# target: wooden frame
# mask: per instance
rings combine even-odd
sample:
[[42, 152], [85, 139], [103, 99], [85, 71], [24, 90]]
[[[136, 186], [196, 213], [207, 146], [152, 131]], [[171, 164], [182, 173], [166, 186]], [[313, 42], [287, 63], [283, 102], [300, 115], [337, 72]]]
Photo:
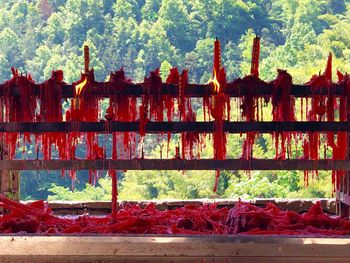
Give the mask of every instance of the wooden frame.
[[[136, 84], [125, 84], [122, 90], [117, 88], [117, 85], [106, 82], [96, 82], [94, 87], [87, 92], [82, 91], [81, 97], [88, 96], [94, 96], [107, 98], [112, 95], [131, 96], [139, 97], [148, 94], [142, 83]], [[256, 83], [255, 89], [252, 89], [243, 84], [237, 83], [232, 85], [228, 84], [228, 88], [222, 92], [227, 94], [231, 97], [241, 97], [245, 95], [252, 95], [257, 97], [261, 97], [273, 94], [273, 84], [267, 83]], [[346, 89], [340, 85], [334, 84], [331, 89], [325, 88], [314, 90], [309, 85], [292, 85], [290, 92], [291, 96], [298, 97], [310, 97], [313, 95], [330, 95], [341, 96], [346, 94]], [[214, 95], [213, 86], [209, 84], [189, 84], [185, 91], [184, 95], [190, 97], [199, 97]], [[162, 95], [169, 95], [175, 97], [179, 96], [179, 87], [178, 85], [163, 83], [162, 86]], [[70, 98], [75, 97], [75, 90], [72, 85], [62, 84], [55, 87], [61, 91], [62, 98]], [[15, 96], [20, 96], [20, 92], [16, 86], [11, 87], [9, 93], [5, 91], [4, 86], [0, 86], [0, 96], [10, 95]], [[41, 91], [40, 84], [33, 84], [33, 94], [37, 96], [41, 95]], [[149, 95], [153, 95], [152, 91]]]
[[333, 238], [287, 237], [270, 237], [234, 235], [226, 236], [202, 236], [198, 237], [190, 236], [149, 236], [145, 235], [123, 236], [88, 236], [82, 236], [0, 236], [0, 261], [10, 262], [26, 262], [30, 261], [51, 262], [68, 262], [90, 262], [101, 261], [142, 262], [229, 262], [348, 262], [350, 257], [350, 238]]
[[350, 170], [350, 160], [306, 160], [292, 159], [286, 160], [264, 159], [254, 159], [250, 160], [236, 159], [219, 160], [209, 159], [192, 160], [174, 159], [143, 159], [121, 160], [101, 159], [103, 160], [79, 160], [0, 160], [0, 170], [220, 170], [307, 170]]
[[[237, 170], [344, 170], [350, 170], [350, 151], [348, 160], [320, 160], [316, 161], [310, 160], [239, 160], [181, 160], [177, 159], [167, 160], [36, 160], [0, 160], [0, 169], [5, 170], [56, 170], [67, 169], [82, 170], [91, 169], [106, 170], [110, 169], [131, 170], [152, 170], [156, 169], [171, 170], [214, 170], [218, 169]], [[80, 122], [72, 121], [72, 122], [0, 123], [0, 132], [29, 132], [33, 133], [56, 132], [97, 132], [101, 133], [122, 132], [139, 132], [140, 122]], [[350, 111], [348, 112], [348, 122], [224, 122], [223, 131], [229, 133], [243, 133], [250, 132], [269, 133], [289, 131], [300, 132], [318, 132], [322, 131], [347, 132], [350, 139]], [[82, 92], [81, 97], [95, 96], [101, 98], [107, 98], [113, 95], [139, 97], [146, 95], [155, 95], [142, 84], [123, 84], [123, 89], [118, 88], [118, 84], [95, 82], [94, 86]], [[216, 122], [147, 122], [144, 129], [148, 133], [172, 132], [170, 133], [189, 132], [209, 133], [215, 131]], [[241, 97], [247, 95], [257, 97], [262, 97], [274, 94], [274, 87], [272, 83], [258, 82], [249, 87], [239, 80], [235, 82], [227, 84], [223, 92], [232, 97]], [[350, 100], [345, 86], [334, 84], [331, 88], [323, 88], [315, 90], [307, 85], [292, 85], [290, 92], [291, 96], [298, 97], [311, 97], [315, 95], [321, 95], [348, 96], [350, 106]], [[349, 216], [350, 196], [350, 175], [348, 171], [337, 192], [338, 212], [344, 216]], [[213, 86], [209, 84], [202, 85], [190, 84], [186, 87], [184, 97], [207, 97], [214, 94]], [[55, 85], [56, 91], [61, 94], [63, 99], [76, 97], [73, 85]], [[179, 85], [162, 83], [162, 94], [174, 97], [179, 97]], [[0, 96], [21, 96], [17, 86], [7, 87], [0, 85]], [[34, 95], [40, 97], [42, 93], [42, 85], [33, 84]]]
[[[14, 122], [0, 123], [0, 132], [28, 132], [33, 133], [56, 132], [98, 132], [102, 133], [119, 132], [139, 132], [140, 122], [123, 122], [113, 121], [109, 122], [105, 121], [97, 122], [82, 122], [73, 121], [69, 122]], [[234, 133], [238, 134], [243, 133], [257, 131], [261, 133], [267, 133], [292, 131], [297, 132], [309, 132], [346, 131], [350, 130], [350, 124], [347, 122], [278, 122], [271, 121], [267, 122], [232, 122], [224, 121], [223, 128], [223, 132]], [[215, 121], [209, 122], [147, 122], [145, 125], [145, 132], [150, 133], [170, 132], [173, 133], [190, 132], [209, 133], [215, 131]]]

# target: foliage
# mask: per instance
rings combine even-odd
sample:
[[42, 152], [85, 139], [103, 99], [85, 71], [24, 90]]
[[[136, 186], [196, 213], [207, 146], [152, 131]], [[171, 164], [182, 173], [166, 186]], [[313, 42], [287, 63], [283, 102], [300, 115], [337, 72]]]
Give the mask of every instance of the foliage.
[[[65, 74], [65, 82], [73, 82], [79, 78], [82, 67], [82, 47], [85, 42], [91, 46], [92, 62], [98, 80], [105, 80], [109, 72], [124, 66], [128, 76], [139, 82], [152, 70], [160, 66], [163, 80], [170, 67], [188, 68], [190, 81], [205, 83], [211, 77], [213, 41], [217, 36], [222, 42], [222, 58], [229, 80], [249, 73], [252, 37], [257, 34], [262, 37], [260, 68], [261, 77], [266, 80], [274, 79], [278, 68], [285, 68], [293, 75], [295, 83], [303, 83], [324, 68], [325, 60], [330, 50], [335, 56], [334, 66], [343, 71], [348, 70], [346, 61], [350, 58], [350, 4], [344, 0], [249, 0], [245, 1], [221, 0], [194, 0], [190, 1], [152, 0], [46, 0], [18, 1], [0, 1], [0, 82], [10, 78], [10, 67], [14, 66], [25, 72], [30, 72], [36, 81], [42, 81], [48, 78], [54, 69], [62, 69]], [[220, 179], [218, 196], [229, 197], [243, 196], [247, 197], [330, 196], [330, 174], [320, 173], [319, 179], [307, 188], [303, 187], [302, 172], [253, 172], [250, 177], [234, 171], [225, 171]], [[120, 179], [120, 197], [133, 199], [213, 197], [212, 189], [214, 180], [214, 172], [191, 172], [185, 173], [160, 171], [139, 173], [127, 172]], [[65, 190], [70, 184], [68, 179], [61, 181], [59, 176], [41, 172], [34, 175], [22, 177], [22, 198], [47, 198], [50, 182], [61, 184], [66, 188], [55, 186], [50, 191], [58, 198], [80, 198], [78, 193], [94, 198], [93, 189], [104, 199], [108, 194], [102, 186], [85, 188], [87, 172], [78, 176], [77, 189], [73, 195]], [[273, 144], [270, 137], [265, 135], [258, 138], [255, 156], [274, 158]], [[242, 138], [229, 138], [228, 156], [239, 158]], [[145, 149], [149, 155], [155, 154], [154, 139], [149, 139]], [[209, 146], [204, 155], [210, 156], [211, 150]], [[32, 145], [30, 156], [35, 158]], [[270, 115], [271, 110], [266, 110], [265, 116]]]
[[53, 184], [49, 191], [54, 195], [48, 195], [48, 201], [57, 200], [65, 200], [70, 201], [68, 200], [87, 201], [99, 201], [97, 200], [106, 201], [110, 201], [112, 196], [111, 187], [111, 179], [108, 177], [99, 179], [97, 186], [86, 184], [85, 188], [81, 190], [73, 191], [71, 189], [60, 186]]

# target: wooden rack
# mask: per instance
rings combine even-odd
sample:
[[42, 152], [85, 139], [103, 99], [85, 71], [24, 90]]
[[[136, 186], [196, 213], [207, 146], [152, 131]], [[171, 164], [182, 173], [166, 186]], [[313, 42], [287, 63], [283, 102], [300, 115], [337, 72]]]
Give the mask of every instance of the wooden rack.
[[[160, 160], [152, 159], [116, 160], [103, 159], [105, 160], [0, 160], [0, 170], [100, 170], [215, 170], [219, 169], [230, 170], [350, 170], [350, 160], [331, 160], [325, 159], [316, 161], [295, 159], [283, 160], [260, 159], [244, 160], [239, 159], [221, 160], [208, 159], [200, 160], [190, 160], [174, 159]], [[70, 122], [0, 123], [0, 132], [27, 132], [34, 133], [57, 132], [70, 132], [74, 131], [107, 133], [114, 132], [138, 132], [140, 122], [109, 122], [105, 121], [95, 122]], [[242, 133], [251, 132], [268, 133], [288, 131], [303, 132], [327, 132], [332, 131], [337, 132], [341, 131], [350, 133], [350, 117], [347, 122], [228, 122], [224, 121], [224, 131], [230, 133]], [[209, 133], [215, 131], [215, 122], [147, 122], [145, 129], [147, 133], [172, 132], [170, 133], [191, 132]], [[107, 82], [105, 83], [97, 83], [91, 90], [80, 96], [96, 96], [100, 98], [107, 98], [113, 95], [141, 97], [147, 93], [143, 84], [128, 84], [121, 90]], [[260, 97], [273, 94], [273, 84], [257, 84], [253, 90], [238, 82], [234, 84], [228, 84], [223, 92], [232, 97], [241, 97], [245, 95]], [[344, 86], [335, 85], [331, 88], [312, 90], [310, 86], [304, 85], [292, 85], [291, 90], [291, 96], [298, 97], [310, 97], [314, 95], [322, 95], [347, 96]], [[336, 194], [339, 213], [343, 216], [349, 216], [350, 196], [349, 186], [350, 182], [348, 171]], [[210, 96], [214, 93], [212, 85], [204, 85], [190, 84], [186, 90], [185, 96], [192, 97], [199, 97]], [[175, 97], [179, 96], [179, 86], [170, 84], [162, 84], [162, 94]], [[62, 98], [74, 98], [74, 87], [70, 85], [55, 86], [61, 90]], [[20, 96], [20, 93], [16, 87], [11, 87], [11, 96]], [[33, 85], [34, 94], [40, 96], [40, 85]], [[0, 85], [0, 96], [7, 95], [4, 87]]]
[[[122, 90], [117, 88], [112, 84], [108, 82], [96, 82], [94, 88], [90, 89], [88, 93], [82, 92], [81, 96], [83, 97], [87, 95], [107, 98], [111, 95], [133, 96], [138, 97], [142, 95], [146, 95], [147, 93], [143, 83], [135, 84], [131, 84], [125, 83]], [[223, 91], [225, 93], [231, 97], [241, 97], [245, 95], [253, 95], [257, 97], [261, 97], [273, 94], [273, 84], [267, 83], [256, 83], [255, 88], [253, 89], [246, 86], [248, 85], [238, 82], [236, 83], [229, 83]], [[291, 96], [298, 97], [310, 97], [314, 95], [329, 95], [342, 96], [346, 94], [345, 88], [341, 85], [333, 84], [333, 87], [329, 89], [325, 87], [320, 89], [314, 90], [308, 85], [292, 85], [290, 92]], [[214, 95], [213, 86], [209, 84], [189, 84], [184, 93], [185, 96], [194, 97], [199, 97]], [[73, 85], [63, 84], [55, 88], [62, 94], [62, 98], [71, 98], [75, 96], [75, 91]], [[174, 96], [174, 97], [179, 96], [179, 89], [178, 85], [163, 83], [162, 86], [162, 94]], [[40, 84], [32, 84], [34, 95], [41, 95]], [[20, 96], [20, 92], [16, 86], [11, 87], [9, 95], [16, 96]], [[4, 86], [0, 86], [0, 96], [4, 96], [6, 93]]]

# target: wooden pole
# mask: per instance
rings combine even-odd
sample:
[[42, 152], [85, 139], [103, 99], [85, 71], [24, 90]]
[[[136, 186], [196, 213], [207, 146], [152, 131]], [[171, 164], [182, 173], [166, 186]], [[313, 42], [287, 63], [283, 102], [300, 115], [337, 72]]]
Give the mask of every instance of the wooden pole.
[[211, 159], [190, 160], [174, 159], [143, 159], [121, 160], [102, 159], [100, 160], [0, 160], [0, 170], [85, 170], [350, 170], [350, 160], [333, 160], [329, 159], [313, 160], [292, 159], [288, 160], [262, 159], [254, 159], [250, 160], [236, 159], [217, 160]]
[[112, 180], [112, 211], [111, 211], [113, 218], [116, 218], [117, 212], [117, 204], [118, 186], [118, 182], [117, 171], [113, 170], [114, 171], [110, 171], [110, 175]]
[[[111, 95], [119, 95], [140, 97], [148, 92], [143, 88], [143, 83], [127, 84], [121, 89], [119, 89], [111, 83], [105, 82], [97, 82], [93, 88], [89, 89], [89, 96], [93, 95], [103, 98], [107, 98]], [[260, 83], [254, 90], [250, 89], [242, 83], [238, 83], [234, 84], [228, 83], [222, 92], [232, 97], [241, 97], [247, 94], [260, 97], [271, 95], [273, 94], [273, 85], [268, 83]], [[313, 91], [309, 85], [292, 85], [291, 90], [291, 96], [298, 97], [310, 97], [314, 95], [326, 95], [343, 96], [345, 91], [343, 86], [335, 84], [334, 83], [331, 89], [324, 87]], [[188, 88], [185, 91], [184, 95], [192, 97], [200, 97], [214, 95], [213, 90], [211, 85], [207, 84], [189, 84]], [[171, 95], [175, 97], [179, 97], [179, 89], [178, 85], [163, 83], [162, 86], [162, 94], [167, 95]], [[75, 97], [75, 88], [71, 85], [67, 84], [63, 84], [57, 88], [61, 88], [62, 98], [71, 98]], [[0, 96], [20, 96], [20, 92], [17, 86], [12, 86], [9, 92], [3, 85], [0, 85]], [[35, 96], [40, 96], [41, 94], [40, 84], [33, 84], [33, 91]], [[151, 95], [156, 91], [151, 90]], [[81, 97], [85, 97], [83, 93]]]
[[[339, 178], [341, 182], [336, 181], [337, 206], [337, 214], [344, 218], [349, 218], [350, 212], [350, 195], [349, 197], [350, 191], [349, 186], [350, 176], [350, 172], [346, 171], [344, 176], [343, 178]], [[348, 128], [347, 137], [347, 146], [346, 159], [350, 161], [350, 131]], [[347, 122], [349, 126], [350, 124], [350, 95], [348, 92], [347, 95]]]
[[88, 45], [84, 45], [84, 73], [87, 74], [89, 73], [89, 68], [90, 58], [89, 47]]
[[257, 35], [254, 39], [253, 44], [252, 54], [251, 69], [251, 75], [252, 75], [258, 78], [259, 76], [259, 65], [260, 47], [260, 39]]
[[[122, 132], [139, 132], [140, 128], [140, 122], [125, 122], [111, 121], [107, 123], [102, 121], [98, 122], [88, 122], [70, 121], [68, 122], [4, 122], [0, 123], [0, 132], [27, 132], [31, 133], [54, 132], [97, 132], [101, 133]], [[262, 133], [283, 132], [289, 131], [293, 132], [323, 132], [332, 131], [336, 132], [343, 131], [347, 131], [350, 127], [350, 122], [233, 122], [223, 121], [223, 131], [228, 133], [237, 134], [255, 131]], [[153, 133], [166, 132], [175, 133], [188, 132], [209, 133], [215, 131], [215, 122], [148, 122], [145, 126], [146, 133]]]
[[[20, 199], [20, 173], [17, 169], [16, 171], [12, 170], [5, 169], [1, 169], [0, 172], [0, 195], [4, 196], [9, 199], [15, 201], [19, 201]], [[0, 161], [9, 161], [8, 158], [8, 154], [7, 145], [5, 145], [2, 140], [2, 144], [0, 146], [0, 150], [1, 154], [0, 157]], [[0, 208], [1, 213], [5, 213], [7, 212]]]

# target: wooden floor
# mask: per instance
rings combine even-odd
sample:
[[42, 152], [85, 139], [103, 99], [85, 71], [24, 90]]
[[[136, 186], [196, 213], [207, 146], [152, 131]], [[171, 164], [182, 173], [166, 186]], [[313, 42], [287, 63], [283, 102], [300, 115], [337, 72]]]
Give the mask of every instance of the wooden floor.
[[217, 262], [309, 262], [350, 262], [350, 238], [337, 238], [269, 237], [261, 236], [255, 237], [249, 236], [230, 236], [220, 237], [214, 236], [186, 237], [127, 236], [52, 236], [48, 237], [30, 236], [0, 236], [0, 262]]

